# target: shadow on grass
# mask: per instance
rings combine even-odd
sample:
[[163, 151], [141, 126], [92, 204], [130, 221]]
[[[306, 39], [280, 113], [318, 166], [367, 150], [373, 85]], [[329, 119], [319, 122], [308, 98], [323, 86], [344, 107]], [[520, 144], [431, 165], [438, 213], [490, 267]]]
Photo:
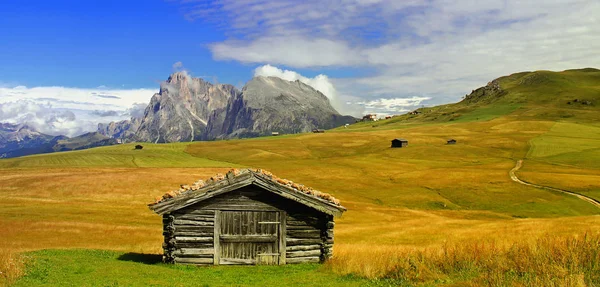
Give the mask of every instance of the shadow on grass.
[[124, 261], [128, 261], [140, 263], [153, 265], [155, 264], [162, 263], [162, 255], [156, 254], [151, 254], [135, 253], [129, 252], [131, 253], [126, 253], [118, 257], [118, 260]]

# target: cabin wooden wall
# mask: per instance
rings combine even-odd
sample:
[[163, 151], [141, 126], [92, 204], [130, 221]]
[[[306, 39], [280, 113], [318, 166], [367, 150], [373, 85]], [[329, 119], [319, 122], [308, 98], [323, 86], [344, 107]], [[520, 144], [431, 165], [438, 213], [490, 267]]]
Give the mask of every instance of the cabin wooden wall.
[[[333, 217], [288, 199], [283, 198], [257, 187], [248, 186], [163, 216], [164, 252], [164, 261], [168, 263], [199, 264], [214, 264], [215, 252], [218, 258], [220, 251], [215, 249], [219, 239], [215, 237], [215, 215], [222, 211], [235, 210], [270, 211], [284, 212], [285, 217], [278, 220], [285, 222], [285, 228], [280, 229], [285, 233], [285, 259], [282, 263], [289, 264], [310, 262], [315, 263], [325, 261], [333, 255], [333, 230], [334, 226]], [[240, 264], [245, 262], [240, 260]]]

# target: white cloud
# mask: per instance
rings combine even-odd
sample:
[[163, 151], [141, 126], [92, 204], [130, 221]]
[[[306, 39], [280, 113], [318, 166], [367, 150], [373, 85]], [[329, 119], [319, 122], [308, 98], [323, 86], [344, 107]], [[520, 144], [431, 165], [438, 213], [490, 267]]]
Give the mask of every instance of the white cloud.
[[343, 43], [326, 39], [314, 39], [294, 37], [265, 37], [249, 42], [231, 41], [211, 44], [210, 47], [214, 58], [218, 60], [234, 60], [246, 63], [269, 63], [286, 65], [296, 67], [346, 66], [360, 63], [360, 58], [358, 52], [350, 48]]
[[290, 0], [267, 2], [260, 0], [235, 1], [221, 0], [198, 6], [184, 4], [188, 18], [219, 23], [230, 39], [209, 45], [215, 59], [260, 64], [281, 64], [292, 68], [323, 67], [342, 67], [363, 71], [358, 78], [328, 79], [336, 85], [337, 92], [345, 98], [352, 97], [359, 98], [366, 102], [380, 98], [431, 97], [432, 104], [458, 100], [463, 95], [497, 77], [517, 72], [543, 69], [558, 70], [588, 67], [600, 67], [600, 59], [597, 55], [600, 46], [600, 2], [583, 0], [544, 1], [492, 0], [473, 1], [429, 0], [396, 1], [376, 0], [308, 0], [301, 3]]
[[354, 103], [365, 107], [365, 113], [382, 115], [401, 114], [415, 109], [419, 107], [423, 102], [432, 99], [428, 97], [412, 97], [410, 98], [403, 98], [381, 99], [371, 100], [373, 101], [360, 102]]
[[278, 68], [267, 64], [256, 68], [254, 72], [254, 76], [267, 76], [265, 77], [274, 76], [289, 81], [293, 81], [298, 80], [310, 86], [324, 94], [330, 101], [330, 102], [335, 109], [342, 114], [347, 115], [359, 116], [361, 112], [357, 113], [356, 109], [348, 106], [340, 97], [334, 85], [330, 80], [327, 75], [320, 74], [312, 78], [306, 77], [294, 71], [284, 70]]
[[44, 133], [52, 135], [60, 135], [75, 136], [87, 132], [96, 130], [98, 123], [123, 120], [140, 114], [140, 107], [147, 104], [156, 90], [152, 89], [139, 89], [133, 90], [98, 88], [94, 89], [84, 89], [61, 87], [36, 87], [30, 88], [22, 86], [14, 87], [0, 87], [0, 122], [17, 123], [24, 123], [32, 126]]

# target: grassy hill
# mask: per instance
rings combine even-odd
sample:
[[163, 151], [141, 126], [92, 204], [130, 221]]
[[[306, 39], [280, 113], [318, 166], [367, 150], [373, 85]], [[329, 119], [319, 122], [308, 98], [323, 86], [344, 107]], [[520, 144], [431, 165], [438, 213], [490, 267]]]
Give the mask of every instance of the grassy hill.
[[[144, 150], [134, 150], [134, 144], [0, 160], [0, 224], [11, 227], [0, 238], [0, 272], [18, 275], [21, 269], [30, 271], [16, 286], [30, 286], [76, 282], [91, 285], [132, 285], [130, 276], [115, 269], [143, 275], [143, 285], [166, 284], [161, 273], [184, 279], [177, 282], [180, 286], [203, 284], [212, 286], [257, 285], [279, 282], [284, 286], [297, 286], [327, 281], [330, 285], [440, 285], [447, 286], [510, 285], [513, 281], [526, 286], [600, 284], [598, 265], [584, 265], [599, 260], [600, 209], [572, 196], [522, 185], [511, 181], [508, 173], [519, 159], [524, 159], [524, 165], [518, 176], [530, 182], [571, 190], [600, 199], [600, 129], [598, 107], [600, 100], [600, 70], [584, 69], [559, 72], [540, 71], [515, 74], [492, 81], [489, 86], [474, 91], [460, 103], [421, 109], [417, 114], [330, 130], [322, 134], [302, 134], [239, 140], [169, 144], [144, 144]], [[277, 175], [334, 194], [349, 210], [336, 223], [336, 259], [323, 267], [315, 266], [263, 269], [255, 267], [241, 268], [241, 281], [218, 281], [234, 269], [202, 268], [198, 277], [193, 269], [158, 264], [155, 255], [161, 252], [161, 218], [148, 210], [145, 205], [164, 192], [223, 171], [231, 167], [255, 167], [267, 169]], [[1, 258], [14, 258], [13, 252], [65, 248], [99, 249], [112, 251], [51, 250], [29, 253], [31, 265], [7, 273]], [[390, 140], [399, 137], [409, 139], [408, 148], [390, 149]], [[588, 252], [568, 255], [574, 260], [568, 270], [557, 255], [567, 254], [565, 250]], [[97, 266], [83, 263], [79, 269], [72, 266], [74, 261], [98, 262]], [[133, 253], [143, 258], [138, 260], [121, 260]], [[110, 279], [101, 278], [104, 269], [112, 270]], [[365, 281], [362, 277], [387, 279], [396, 281]], [[457, 145], [445, 145], [449, 137], [457, 140]], [[482, 263], [478, 262], [499, 262], [492, 267]], [[566, 249], [552, 251], [549, 245]], [[451, 258], [435, 254], [455, 254]], [[542, 250], [535, 254], [526, 253], [532, 250]], [[521, 262], [514, 266], [506, 262]]]

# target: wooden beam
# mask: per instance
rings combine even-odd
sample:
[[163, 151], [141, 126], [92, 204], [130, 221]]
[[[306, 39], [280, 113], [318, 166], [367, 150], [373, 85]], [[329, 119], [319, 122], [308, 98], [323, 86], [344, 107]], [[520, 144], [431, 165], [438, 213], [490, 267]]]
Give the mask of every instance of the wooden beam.
[[287, 263], [291, 264], [306, 263], [319, 263], [320, 261], [320, 257], [316, 256], [314, 257], [302, 257], [292, 258], [288, 258]]
[[220, 263], [220, 252], [221, 254], [220, 245], [220, 239], [219, 241], [221, 228], [220, 226], [221, 222], [220, 221], [220, 211], [215, 211], [214, 228], [213, 239], [215, 252], [214, 253], [214, 262], [213, 260], [214, 265], [219, 265]]
[[301, 239], [287, 238], [286, 242], [287, 246], [306, 245], [321, 244], [323, 240], [319, 239]]
[[176, 257], [175, 260], [176, 263], [193, 264], [203, 264], [201, 265], [208, 264], [213, 264], [213, 258], [190, 258]]
[[319, 249], [317, 250], [298, 251], [286, 252], [286, 256], [289, 258], [306, 257], [319, 257], [321, 254], [321, 250]]
[[214, 248], [180, 248], [175, 251], [174, 254], [179, 255], [211, 255], [212, 258], [212, 256], [214, 252]]
[[285, 265], [286, 263], [286, 249], [287, 229], [287, 225], [286, 218], [287, 220], [287, 215], [285, 211], [280, 211], [279, 214], [279, 251], [280, 252], [279, 259], [279, 265]]
[[195, 237], [179, 236], [175, 236], [176, 243], [177, 242], [193, 242], [204, 243], [211, 242], [213, 241], [213, 237]]
[[203, 226], [212, 226], [215, 224], [212, 222], [201, 221], [189, 220], [175, 219], [174, 222], [175, 225], [184, 225]]
[[229, 258], [221, 258], [219, 264], [224, 265], [252, 265], [256, 263], [256, 260], [252, 259], [247, 259]]
[[277, 236], [275, 235], [226, 235], [222, 234], [218, 237], [220, 237], [220, 241], [225, 242], [276, 242], [277, 240]]
[[305, 245], [287, 246], [286, 248], [286, 252], [295, 251], [317, 250], [320, 250], [321, 246], [322, 245], [316, 244], [312, 244], [314, 245]]

